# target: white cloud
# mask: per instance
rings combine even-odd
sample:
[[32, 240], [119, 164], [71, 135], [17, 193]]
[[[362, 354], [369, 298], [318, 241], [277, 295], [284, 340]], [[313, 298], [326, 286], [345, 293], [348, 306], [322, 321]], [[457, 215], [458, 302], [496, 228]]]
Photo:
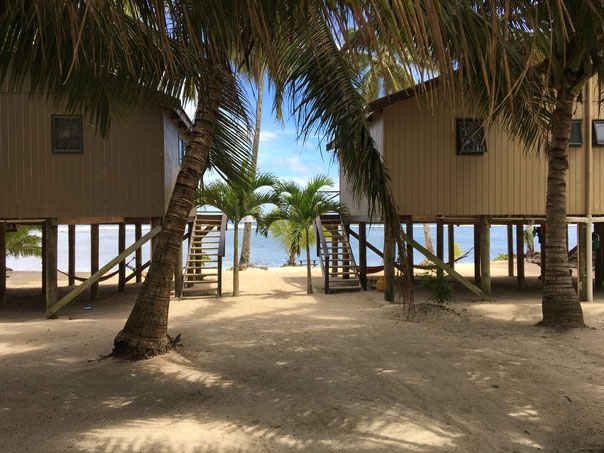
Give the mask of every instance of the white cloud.
[[260, 140], [261, 142], [265, 142], [273, 140], [277, 138], [278, 136], [278, 134], [272, 131], [261, 131], [260, 134]]

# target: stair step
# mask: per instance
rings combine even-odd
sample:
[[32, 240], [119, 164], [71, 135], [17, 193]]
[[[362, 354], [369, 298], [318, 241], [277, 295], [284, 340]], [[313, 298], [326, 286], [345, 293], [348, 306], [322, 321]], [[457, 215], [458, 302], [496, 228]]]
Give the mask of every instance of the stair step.
[[[186, 273], [185, 276], [190, 276], [203, 277], [212, 276], [216, 276], [219, 274], [217, 273], [197, 273], [199, 274], [193, 273]], [[208, 268], [199, 268], [202, 269], [210, 269]]]
[[[185, 285], [188, 284], [196, 285], [203, 284], [213, 284], [218, 283], [218, 280], [207, 280], [191, 281], [185, 280]], [[185, 286], [184, 291], [190, 291], [195, 289], [193, 287], [187, 288]]]

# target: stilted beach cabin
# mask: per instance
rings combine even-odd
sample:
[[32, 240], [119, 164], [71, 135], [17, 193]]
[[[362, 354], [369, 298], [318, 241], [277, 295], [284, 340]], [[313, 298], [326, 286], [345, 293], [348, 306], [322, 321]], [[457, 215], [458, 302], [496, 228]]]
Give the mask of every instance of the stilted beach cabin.
[[[65, 112], [62, 107], [28, 93], [12, 93], [0, 88], [0, 303], [4, 300], [6, 289], [5, 233], [25, 224], [39, 224], [43, 226], [43, 288], [47, 309], [57, 303], [57, 225], [68, 225], [69, 261], [67, 272], [70, 286], [75, 283], [75, 225], [91, 225], [91, 273], [99, 271], [99, 224], [119, 224], [119, 252], [125, 252], [125, 224], [134, 224], [137, 248], [127, 247], [136, 254], [136, 271], [127, 277], [125, 259], [118, 260], [110, 266], [119, 265], [119, 289], [131, 278], [141, 281], [141, 271], [148, 265], [141, 262], [140, 246], [159, 232], [159, 228], [154, 228], [142, 239], [141, 224], [159, 225], [165, 213], [179, 169], [191, 123], [187, 116], [178, 105], [151, 104], [142, 109], [133, 110], [114, 121], [108, 136], [103, 138], [84, 116]], [[98, 282], [90, 285], [92, 299], [96, 298]]]
[[[391, 177], [393, 193], [408, 234], [412, 235], [414, 223], [437, 223], [437, 257], [444, 261], [444, 226], [448, 225], [449, 261], [453, 265], [454, 225], [467, 224], [475, 226], [475, 281], [485, 289], [490, 289], [489, 259], [481, 261], [480, 257], [489, 246], [489, 229], [491, 224], [508, 225], [508, 256], [517, 255], [517, 269], [510, 259], [509, 276], [516, 275], [520, 289], [524, 280], [523, 234], [516, 234], [518, 240], [514, 251], [513, 228], [521, 232], [524, 224], [544, 224], [545, 215], [547, 166], [545, 154], [527, 151], [519, 141], [512, 138], [496, 123], [484, 129], [482, 119], [475, 116], [470, 108], [462, 105], [453, 105], [435, 80], [428, 83], [398, 92], [371, 102], [368, 120], [373, 137], [381, 150]], [[567, 187], [568, 222], [578, 226], [579, 282], [578, 286], [582, 300], [592, 300], [592, 285], [587, 281], [594, 281], [596, 289], [601, 288], [604, 277], [604, 255], [601, 247], [596, 250], [596, 271], [594, 280], [591, 266], [585, 264], [592, 261], [592, 229], [604, 239], [604, 112], [598, 104], [600, 95], [592, 82], [580, 96], [574, 108]], [[340, 195], [351, 211], [350, 223], [358, 223], [362, 233], [366, 224], [379, 221], [368, 217], [365, 203], [354, 199], [347, 187], [346, 178], [340, 174]], [[365, 251], [359, 251], [359, 268], [363, 274]], [[361, 248], [366, 246], [361, 240]]]

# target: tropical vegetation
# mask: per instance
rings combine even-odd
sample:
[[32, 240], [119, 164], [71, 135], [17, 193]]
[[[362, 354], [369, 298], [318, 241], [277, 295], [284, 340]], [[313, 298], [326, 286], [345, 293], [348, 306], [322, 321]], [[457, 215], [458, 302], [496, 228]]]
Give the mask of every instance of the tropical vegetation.
[[243, 183], [235, 185], [219, 180], [213, 181], [199, 189], [196, 198], [196, 203], [200, 206], [209, 205], [221, 210], [233, 224], [234, 229], [233, 278], [233, 296], [239, 296], [239, 236], [238, 232], [239, 224], [245, 217], [250, 216], [254, 218], [258, 225], [263, 219], [262, 207], [268, 204], [276, 204], [279, 200], [273, 188], [276, 182], [272, 174], [251, 172], [248, 167], [249, 178]]
[[[566, 179], [571, 107], [590, 77], [603, 72], [602, 43], [603, 4], [595, 0], [499, 0], [488, 2], [461, 0], [428, 0], [419, 2], [325, 1], [316, 0], [188, 2], [166, 0], [159, 2], [98, 0], [66, 3], [60, 0], [16, 0], [2, 2], [0, 21], [0, 82], [13, 90], [26, 88], [65, 105], [68, 110], [83, 113], [106, 134], [112, 117], [129, 107], [180, 96], [198, 101], [192, 134], [154, 252], [154, 259], [128, 321], [115, 340], [114, 355], [134, 358], [149, 357], [169, 350], [167, 331], [170, 285], [187, 219], [202, 174], [210, 166], [222, 167], [226, 173], [236, 166], [230, 164], [249, 158], [248, 107], [235, 69], [247, 63], [251, 55], [263, 55], [268, 77], [274, 87], [276, 112], [288, 103], [303, 137], [316, 133], [333, 140], [334, 148], [354, 195], [367, 197], [372, 211], [379, 207], [394, 231], [402, 267], [407, 265], [397, 210], [392, 200], [388, 175], [365, 122], [366, 103], [359, 91], [358, 73], [341, 49], [351, 49], [347, 31], [352, 25], [367, 47], [379, 51], [378, 36], [389, 53], [398, 53], [410, 73], [414, 70], [419, 80], [438, 72], [441, 86], [455, 97], [462, 91], [478, 106], [487, 122], [500, 117], [508, 130], [536, 149], [548, 149], [547, 242], [548, 262], [543, 300], [543, 325], [583, 325], [582, 313], [569, 278], [565, 242]], [[404, 299], [413, 300], [408, 270], [400, 294]], [[242, 177], [235, 171], [231, 172], [232, 183]]]
[[278, 182], [275, 187], [279, 195], [278, 208], [266, 215], [263, 221], [264, 226], [262, 230], [265, 234], [275, 222], [285, 221], [288, 225], [288, 236], [290, 244], [290, 253], [299, 254], [303, 246], [306, 252], [307, 280], [307, 294], [313, 294], [310, 254], [310, 245], [314, 220], [321, 215], [329, 213], [336, 213], [347, 216], [348, 210], [344, 205], [337, 201], [333, 201], [333, 195], [321, 190], [334, 186], [334, 181], [326, 176], [320, 175], [312, 178], [305, 187], [291, 180]]
[[17, 258], [22, 257], [41, 257], [42, 253], [42, 248], [41, 227], [36, 225], [21, 225], [16, 231], [6, 232], [6, 251], [7, 255]]

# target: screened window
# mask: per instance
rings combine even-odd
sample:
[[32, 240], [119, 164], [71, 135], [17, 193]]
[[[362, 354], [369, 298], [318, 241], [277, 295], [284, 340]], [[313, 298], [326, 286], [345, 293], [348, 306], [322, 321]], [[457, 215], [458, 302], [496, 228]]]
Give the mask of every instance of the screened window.
[[185, 156], [186, 149], [186, 145], [185, 141], [181, 138], [179, 136], [179, 162], [181, 165], [183, 161]]
[[593, 120], [592, 132], [593, 142], [593, 146], [604, 146], [604, 120]]
[[82, 153], [82, 117], [79, 115], [51, 115], [52, 131], [52, 151], [56, 153]]
[[571, 120], [571, 133], [569, 145], [572, 146], [583, 146], [582, 131], [582, 120]]
[[457, 145], [457, 155], [471, 155], [482, 154], [487, 151], [483, 125], [483, 120], [473, 119], [457, 119], [456, 131]]

